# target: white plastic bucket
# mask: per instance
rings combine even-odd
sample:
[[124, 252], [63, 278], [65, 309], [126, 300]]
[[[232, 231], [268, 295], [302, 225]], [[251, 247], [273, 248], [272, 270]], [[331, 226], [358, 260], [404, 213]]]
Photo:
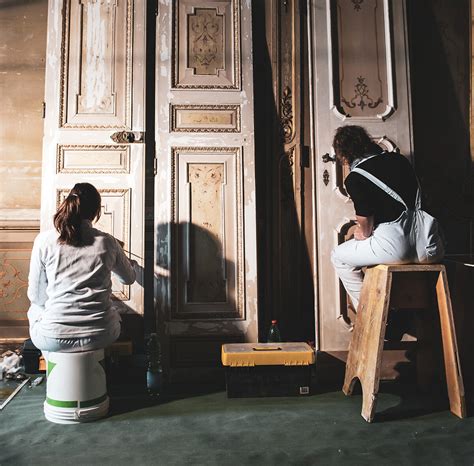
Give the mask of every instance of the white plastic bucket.
[[109, 407], [109, 399], [107, 395], [104, 362], [104, 349], [94, 351], [75, 353], [58, 353], [48, 352], [47, 357], [47, 381], [46, 400], [44, 404], [44, 410], [45, 416], [49, 421], [61, 424], [72, 424], [93, 421], [106, 415]]

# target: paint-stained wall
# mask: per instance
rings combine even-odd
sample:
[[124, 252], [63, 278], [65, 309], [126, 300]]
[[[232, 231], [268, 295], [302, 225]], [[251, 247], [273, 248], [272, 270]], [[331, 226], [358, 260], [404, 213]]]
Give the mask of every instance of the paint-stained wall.
[[26, 315], [29, 305], [26, 294], [30, 255], [33, 241], [39, 230], [43, 125], [42, 106], [44, 95], [47, 16], [47, 0], [0, 0], [0, 188], [0, 338], [26, 338], [28, 334]]
[[0, 4], [0, 153], [0, 220], [35, 220], [39, 219], [43, 125], [42, 112], [42, 103], [44, 99], [44, 82], [47, 18], [47, 0], [32, 0], [26, 1], [2, 0]]

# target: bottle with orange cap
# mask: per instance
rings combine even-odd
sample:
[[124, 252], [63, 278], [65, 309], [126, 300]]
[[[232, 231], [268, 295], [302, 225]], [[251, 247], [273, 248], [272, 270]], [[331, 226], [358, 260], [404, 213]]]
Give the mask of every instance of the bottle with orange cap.
[[267, 341], [268, 343], [281, 342], [281, 335], [279, 329], [277, 325], [277, 320], [273, 320], [272, 319], [270, 328], [268, 334]]

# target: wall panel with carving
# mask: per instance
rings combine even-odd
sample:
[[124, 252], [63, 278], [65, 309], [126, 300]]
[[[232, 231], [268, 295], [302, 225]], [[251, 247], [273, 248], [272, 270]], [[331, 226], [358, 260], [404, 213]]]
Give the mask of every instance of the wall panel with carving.
[[105, 2], [69, 0], [65, 2], [62, 44], [60, 126], [68, 128], [131, 128], [131, 109], [130, 105], [132, 81], [132, 43], [133, 21], [133, 0], [120, 2], [112, 1]]
[[173, 319], [197, 318], [202, 319], [244, 318], [244, 277], [242, 268], [243, 248], [241, 185], [242, 161], [239, 148], [225, 147], [214, 147], [210, 148], [173, 148], [173, 161], [174, 173], [172, 177], [173, 220], [172, 243], [174, 247], [174, 280], [172, 285], [175, 302], [172, 314]]
[[366, 0], [360, 1], [332, 0], [331, 5], [332, 25], [334, 87], [333, 100], [334, 110], [341, 119], [347, 117], [367, 119], [386, 118], [394, 109], [394, 104], [390, 31], [390, 13], [388, 0]]
[[206, 0], [198, 2], [194, 0], [177, 0], [174, 5], [174, 13], [172, 87], [186, 89], [240, 89], [240, 0]]
[[26, 318], [26, 312], [29, 307], [29, 301], [27, 297], [28, 275], [31, 249], [16, 249], [8, 247], [0, 249], [0, 320], [4, 319], [11, 320], [20, 320]]
[[39, 232], [39, 227], [25, 223], [16, 227], [6, 227], [0, 228], [0, 339], [28, 338], [28, 331], [27, 312], [30, 305], [27, 295], [28, 277], [31, 252], [34, 239]]

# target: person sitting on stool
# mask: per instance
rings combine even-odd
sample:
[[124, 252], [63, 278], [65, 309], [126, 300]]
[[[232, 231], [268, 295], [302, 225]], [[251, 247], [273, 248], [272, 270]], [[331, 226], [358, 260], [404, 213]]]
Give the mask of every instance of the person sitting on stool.
[[31, 304], [28, 313], [31, 340], [35, 346], [44, 352], [76, 352], [91, 351], [107, 347], [120, 336], [120, 315], [111, 302], [111, 272], [113, 272], [123, 284], [132, 284], [135, 280], [137, 262], [128, 259], [117, 239], [110, 235], [92, 227], [92, 222], [99, 219], [101, 210], [101, 196], [95, 187], [88, 183], [78, 183], [72, 189], [60, 206], [54, 217], [55, 230], [40, 233], [35, 240], [32, 252], [29, 276], [28, 294]]
[[[416, 231], [413, 221], [414, 216], [408, 214], [408, 210], [413, 211], [419, 207], [419, 190], [417, 178], [408, 159], [397, 153], [384, 151], [371, 140], [366, 130], [362, 127], [349, 125], [338, 128], [334, 136], [333, 145], [338, 163], [350, 165], [350, 172], [345, 181], [346, 190], [354, 204], [357, 224], [354, 230], [354, 238], [339, 245], [332, 252], [331, 259], [338, 275], [357, 310], [364, 277], [362, 267], [384, 264], [400, 264], [417, 262], [416, 245]], [[443, 257], [444, 248], [439, 246], [431, 252], [430, 262], [437, 262]]]

